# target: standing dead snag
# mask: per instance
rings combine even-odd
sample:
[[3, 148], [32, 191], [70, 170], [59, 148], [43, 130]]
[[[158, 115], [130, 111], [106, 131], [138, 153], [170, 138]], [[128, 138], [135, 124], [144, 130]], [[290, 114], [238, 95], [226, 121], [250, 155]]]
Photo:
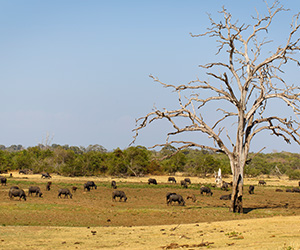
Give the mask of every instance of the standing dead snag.
[[[177, 86], [162, 82], [154, 76], [150, 76], [154, 81], [160, 83], [163, 87], [170, 88], [178, 93], [178, 108], [173, 110], [167, 109], [157, 109], [136, 120], [137, 126], [134, 130], [135, 134], [133, 142], [137, 139], [140, 130], [156, 120], [165, 119], [170, 122], [174, 130], [167, 134], [166, 144], [158, 144], [153, 147], [171, 144], [178, 144], [178, 150], [189, 147], [197, 147], [223, 153], [229, 157], [233, 178], [233, 183], [230, 212], [243, 212], [243, 192], [244, 170], [245, 164], [249, 162], [248, 156], [251, 140], [262, 131], [268, 131], [289, 143], [291, 139], [300, 145], [299, 130], [299, 87], [285, 82], [283, 78], [284, 68], [295, 62], [300, 67], [299, 56], [299, 13], [294, 16], [285, 44], [277, 47], [275, 51], [265, 54], [273, 48], [267, 46], [272, 42], [259, 37], [264, 34], [268, 35], [273, 20], [278, 13], [287, 11], [276, 0], [271, 7], [267, 5], [267, 15], [262, 16], [258, 13], [253, 19], [253, 24], [246, 25], [233, 22], [231, 14], [223, 7], [222, 12], [222, 21], [216, 21], [210, 16], [211, 27], [203, 34], [191, 36], [200, 37], [207, 36], [215, 39], [218, 44], [217, 54], [224, 53], [227, 57], [226, 61], [214, 62], [199, 66], [207, 73], [208, 80], [197, 79], [188, 83]], [[190, 131], [204, 133], [214, 142], [214, 146], [208, 146], [192, 141], [169, 140], [169, 138]], [[281, 117], [271, 105], [269, 100], [275, 100], [293, 116], [289, 118]], [[219, 108], [212, 112], [210, 104], [217, 101]], [[215, 116], [215, 124], [209, 124], [211, 116]], [[184, 91], [185, 99], [181, 98]]]

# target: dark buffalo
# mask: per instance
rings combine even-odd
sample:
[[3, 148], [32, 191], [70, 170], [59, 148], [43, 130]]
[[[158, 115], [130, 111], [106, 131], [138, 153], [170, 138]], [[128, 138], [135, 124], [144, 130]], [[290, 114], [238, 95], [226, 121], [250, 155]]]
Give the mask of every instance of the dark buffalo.
[[157, 185], [157, 183], [156, 179], [150, 178], [148, 180], [148, 184], [153, 184]]
[[298, 185], [300, 188], [300, 182], [299, 180]]
[[176, 195], [176, 193], [172, 192], [168, 192], [166, 195], [166, 201], [168, 202], [169, 199], [171, 195]]
[[249, 188], [248, 192], [250, 193], [248, 194], [254, 194], [254, 185], [250, 185]]
[[66, 196], [63, 198], [65, 198], [69, 196], [72, 200], [72, 195], [69, 189], [67, 188], [61, 188], [61, 190], [60, 188], [58, 192], [58, 196], [60, 199], [62, 194]]
[[7, 179], [4, 177], [0, 177], [0, 179], [1, 185], [5, 185], [6, 187]]
[[33, 193], [34, 193], [40, 197], [42, 197], [43, 194], [42, 193], [39, 187], [37, 186], [31, 186], [30, 188], [29, 186], [28, 192], [28, 196], [31, 195], [31, 197]]
[[213, 194], [210, 188], [208, 187], [203, 186], [203, 187], [200, 188], [200, 192], [201, 194], [206, 193], [206, 195], [210, 194], [212, 197]]
[[286, 189], [286, 192], [294, 192], [290, 189]]
[[283, 190], [281, 189], [277, 189], [274, 191], [279, 192], [283, 192]]
[[46, 186], [46, 191], [50, 191], [52, 183], [52, 182], [49, 181]]
[[43, 178], [47, 179], [48, 177], [48, 179], [52, 178], [50, 174], [47, 172], [48, 173], [43, 173], [41, 174], [41, 178]]
[[222, 195], [220, 198], [220, 200], [231, 200], [231, 194], [227, 194], [229, 195]]
[[292, 189], [292, 192], [295, 192], [300, 193], [300, 189], [295, 187]]
[[184, 180], [186, 183], [191, 184], [191, 182], [190, 178], [185, 178]]
[[189, 188], [188, 187], [187, 183], [183, 180], [181, 180], [180, 183], [181, 187], [185, 188]]
[[75, 193], [78, 188], [75, 186], [73, 186], [72, 189], [73, 193], [74, 191]]
[[229, 183], [228, 183], [224, 181], [223, 182], [221, 187], [221, 191], [222, 190], [228, 191], [229, 189]]
[[11, 189], [21, 189], [17, 186], [13, 186], [11, 187], [9, 188]]
[[111, 182], [111, 186], [113, 189], [117, 189], [116, 181], [112, 180]]
[[167, 202], [167, 205], [172, 204], [172, 202], [178, 202], [179, 206], [180, 204], [184, 206], [185, 206], [185, 202], [182, 196], [178, 194], [174, 194], [170, 195], [170, 196]]
[[191, 194], [187, 196], [187, 200], [190, 199], [194, 202], [196, 202], [196, 198], [194, 194]]
[[266, 182], [263, 180], [259, 180], [258, 184], [260, 185], [264, 185], [262, 186], [266, 185]]
[[95, 189], [93, 188], [97, 189], [97, 185], [93, 182], [95, 181], [87, 181], [84, 185], [84, 189], [87, 189], [85, 190], [90, 191], [90, 189]]
[[26, 195], [24, 191], [25, 190], [20, 189], [12, 188], [9, 191], [9, 196], [12, 200], [13, 197], [19, 197], [19, 201], [20, 200], [23, 198], [26, 202]]
[[176, 183], [176, 179], [173, 177], [168, 177], [168, 182]]
[[85, 190], [89, 192], [90, 190], [90, 188], [88, 184], [86, 182], [84, 185], [84, 192]]
[[117, 200], [114, 198], [118, 197], [120, 198], [119, 200], [120, 202], [123, 198], [124, 203], [125, 202], [127, 201], [127, 198], [124, 192], [119, 190], [115, 190], [114, 192], [113, 190], [112, 196], [112, 200], [115, 201]]

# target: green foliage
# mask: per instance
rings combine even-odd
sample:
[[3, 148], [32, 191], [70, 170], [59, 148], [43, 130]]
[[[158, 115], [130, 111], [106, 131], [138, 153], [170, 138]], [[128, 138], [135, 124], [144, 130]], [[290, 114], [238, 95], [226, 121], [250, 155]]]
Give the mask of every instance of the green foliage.
[[[126, 149], [122, 150], [118, 148], [111, 152], [99, 145], [90, 145], [86, 148], [66, 145], [62, 146], [54, 144], [50, 147], [41, 145], [25, 149], [21, 146], [14, 145], [7, 148], [0, 144], [0, 171], [7, 170], [30, 169], [35, 173], [47, 172], [52, 173], [57, 173], [68, 176], [97, 175], [131, 175], [160, 174], [166, 174], [178, 172], [183, 172], [193, 175], [200, 175], [204, 176], [211, 175], [221, 167], [222, 174], [231, 174], [230, 162], [226, 155], [205, 150], [190, 149], [186, 149], [176, 153], [177, 149], [169, 145], [163, 148], [159, 151], [151, 151], [142, 146], [130, 147]], [[263, 154], [257, 154], [252, 158], [253, 154], [249, 154], [250, 163], [245, 168], [245, 174], [249, 176], [257, 176], [261, 174], [287, 174], [290, 179], [300, 179], [300, 155], [286, 152], [281, 153]]]

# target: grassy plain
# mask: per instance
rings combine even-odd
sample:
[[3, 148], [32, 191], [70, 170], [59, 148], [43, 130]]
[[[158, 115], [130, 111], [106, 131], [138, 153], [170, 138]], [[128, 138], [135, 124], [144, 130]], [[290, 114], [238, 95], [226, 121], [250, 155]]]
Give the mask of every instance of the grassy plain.
[[[127, 202], [113, 202], [111, 196], [110, 177], [81, 177], [71, 178], [59, 176], [55, 176], [50, 180], [53, 184], [50, 191], [45, 190], [46, 184], [49, 180], [41, 179], [41, 175], [20, 175], [13, 172], [13, 178], [8, 178], [7, 186], [0, 186], [0, 248], [13, 249], [51, 249], [55, 248], [82, 249], [161, 249], [180, 248], [197, 249], [202, 244], [212, 248], [285, 249], [300, 249], [300, 193], [275, 192], [276, 188], [286, 189], [298, 186], [297, 182], [288, 180], [284, 178], [265, 179], [267, 186], [263, 187], [257, 185], [259, 179], [245, 179], [244, 206], [245, 210], [243, 214], [228, 213], [229, 202], [218, 199], [221, 195], [230, 193], [216, 188], [212, 188], [213, 196], [200, 196], [199, 189], [201, 185], [208, 185], [213, 183], [213, 179], [203, 179], [196, 177], [191, 178], [192, 183], [188, 189], [181, 188], [179, 184], [173, 184], [167, 183], [167, 176], [155, 176], [158, 182], [158, 186], [146, 184], [149, 177], [137, 178], [115, 178], [119, 190], [124, 190], [128, 198]], [[34, 197], [28, 197], [27, 201], [10, 200], [8, 196], [9, 186], [17, 185], [27, 191], [29, 186], [39, 186], [43, 192], [43, 198]], [[181, 194], [185, 198], [192, 193], [196, 196], [197, 201], [186, 200], [186, 206], [166, 206], [165, 195], [169, 190]], [[70, 188], [77, 185], [78, 189], [73, 195], [73, 199], [58, 199], [57, 190], [62, 187]], [[83, 192], [83, 184], [88, 180], [93, 180], [98, 185], [97, 189], [90, 192]], [[248, 195], [247, 190], [249, 184], [256, 184], [254, 195]], [[175, 177], [179, 181], [184, 177]]]

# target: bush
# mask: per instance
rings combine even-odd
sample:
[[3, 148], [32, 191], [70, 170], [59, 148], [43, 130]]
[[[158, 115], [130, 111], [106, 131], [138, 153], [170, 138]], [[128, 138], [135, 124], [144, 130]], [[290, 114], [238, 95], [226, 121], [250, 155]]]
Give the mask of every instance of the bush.
[[292, 180], [300, 180], [300, 170], [293, 170], [289, 172], [288, 175], [289, 179]]

